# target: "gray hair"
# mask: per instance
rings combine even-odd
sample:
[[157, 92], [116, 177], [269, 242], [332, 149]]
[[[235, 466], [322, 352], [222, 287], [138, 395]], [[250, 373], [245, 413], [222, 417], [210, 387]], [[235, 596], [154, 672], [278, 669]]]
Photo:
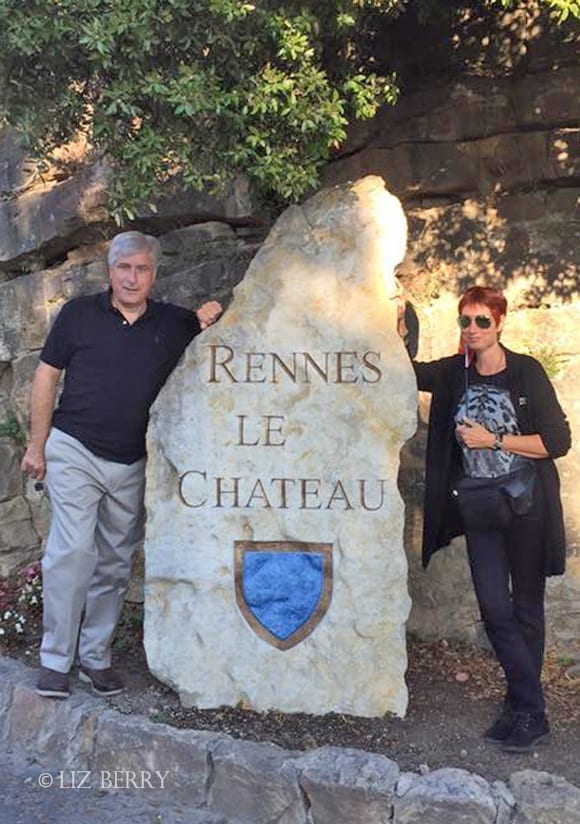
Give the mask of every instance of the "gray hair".
[[154, 271], [157, 271], [162, 255], [161, 244], [154, 236], [145, 234], [137, 231], [128, 231], [116, 235], [112, 240], [110, 244], [107, 258], [109, 266], [113, 266], [119, 258], [127, 257], [139, 253], [144, 253], [149, 254]]

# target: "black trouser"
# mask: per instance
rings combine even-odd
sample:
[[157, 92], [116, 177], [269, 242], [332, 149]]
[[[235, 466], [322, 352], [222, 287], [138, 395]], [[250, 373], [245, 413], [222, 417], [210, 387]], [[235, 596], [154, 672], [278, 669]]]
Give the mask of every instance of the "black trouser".
[[545, 575], [543, 498], [540, 487], [540, 480], [536, 476], [533, 507], [526, 516], [514, 516], [512, 525], [505, 529], [469, 530], [466, 535], [472, 578], [481, 614], [490, 641], [506, 676], [508, 688], [507, 697], [513, 709], [518, 712], [535, 713], [544, 711], [544, 699], [540, 679], [544, 653], [545, 630], [544, 611]]

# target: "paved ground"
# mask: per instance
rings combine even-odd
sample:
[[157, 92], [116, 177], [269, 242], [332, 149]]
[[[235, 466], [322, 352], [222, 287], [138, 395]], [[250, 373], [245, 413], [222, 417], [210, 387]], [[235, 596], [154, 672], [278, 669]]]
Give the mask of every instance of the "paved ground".
[[[113, 776], [96, 774], [52, 771], [13, 755], [2, 753], [0, 757], [0, 823], [8, 824], [102, 824], [113, 821], [117, 824], [221, 824], [228, 823], [221, 817], [191, 809], [171, 797], [171, 790], [147, 789], [111, 789]], [[127, 784], [128, 777], [122, 773], [117, 776], [118, 785]], [[129, 777], [136, 782], [140, 782], [140, 776]]]

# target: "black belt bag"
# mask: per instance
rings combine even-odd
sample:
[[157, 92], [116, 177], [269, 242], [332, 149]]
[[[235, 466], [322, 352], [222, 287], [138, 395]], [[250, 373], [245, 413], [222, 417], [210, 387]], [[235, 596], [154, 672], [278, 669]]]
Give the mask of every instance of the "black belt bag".
[[481, 478], [463, 477], [451, 494], [457, 501], [465, 529], [483, 529], [506, 528], [511, 524], [515, 516], [525, 515], [532, 509], [535, 471], [533, 466], [523, 468], [496, 478]]

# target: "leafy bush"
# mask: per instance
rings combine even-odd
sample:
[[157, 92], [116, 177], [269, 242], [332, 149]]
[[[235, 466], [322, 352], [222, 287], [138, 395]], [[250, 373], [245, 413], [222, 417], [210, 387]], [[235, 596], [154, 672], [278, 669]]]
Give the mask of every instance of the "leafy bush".
[[235, 173], [245, 171], [256, 185], [285, 199], [296, 198], [316, 183], [318, 170], [333, 148], [344, 140], [348, 121], [370, 117], [381, 103], [397, 98], [393, 77], [376, 75], [360, 58], [354, 37], [360, 19], [369, 8], [390, 16], [403, 5], [395, 0], [341, 0], [245, 2], [239, 0], [59, 0], [0, 0], [1, 117], [5, 123], [16, 127], [41, 158], [80, 133], [85, 136], [97, 156], [106, 156], [114, 171], [110, 188], [111, 208], [119, 220], [155, 198], [159, 184], [177, 180], [192, 188], [219, 191]]

